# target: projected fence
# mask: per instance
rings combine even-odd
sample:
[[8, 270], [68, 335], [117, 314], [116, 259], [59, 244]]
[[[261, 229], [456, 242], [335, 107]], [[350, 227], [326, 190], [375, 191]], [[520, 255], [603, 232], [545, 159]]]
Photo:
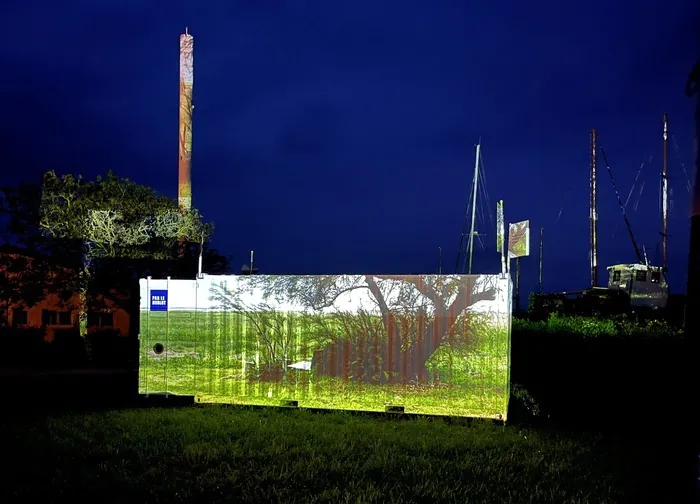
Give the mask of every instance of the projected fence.
[[495, 275], [413, 275], [409, 276], [339, 275], [335, 276], [206, 276], [198, 281], [141, 279], [141, 329], [140, 392], [196, 395], [202, 402], [274, 405], [293, 399], [302, 407], [383, 411], [387, 405], [402, 406], [410, 413], [506, 418], [509, 394], [511, 280]]

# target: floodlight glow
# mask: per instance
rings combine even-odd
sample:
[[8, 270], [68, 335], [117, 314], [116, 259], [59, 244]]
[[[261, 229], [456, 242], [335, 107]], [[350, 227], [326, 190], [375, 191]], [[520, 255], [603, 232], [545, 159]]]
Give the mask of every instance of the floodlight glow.
[[[295, 400], [302, 407], [382, 411], [388, 406], [403, 406], [407, 413], [503, 418], [507, 416], [509, 392], [511, 279], [497, 275], [430, 275], [244, 276], [206, 276], [197, 280], [141, 280], [141, 325], [140, 392], [193, 395], [203, 402], [276, 405]], [[165, 349], [158, 354], [153, 349], [158, 343]]]

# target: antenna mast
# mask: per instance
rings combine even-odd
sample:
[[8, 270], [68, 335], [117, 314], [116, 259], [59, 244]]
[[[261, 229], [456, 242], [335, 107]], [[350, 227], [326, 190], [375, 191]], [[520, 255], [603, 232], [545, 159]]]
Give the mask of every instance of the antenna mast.
[[597, 189], [596, 166], [597, 140], [596, 128], [592, 128], [590, 138], [590, 248], [591, 287], [597, 287], [597, 222], [598, 218], [597, 211]]
[[472, 205], [471, 225], [469, 241], [469, 264], [468, 273], [472, 274], [472, 259], [475, 229], [476, 208], [477, 198], [478, 178], [480, 155], [480, 141], [476, 147], [476, 154], [474, 174], [474, 191]]
[[662, 183], [662, 240], [663, 238], [662, 245], [663, 271], [667, 271], [667, 256], [668, 234], [668, 118], [666, 112], [663, 115], [663, 160]]
[[543, 262], [543, 228], [541, 228], [540, 238], [539, 251], [539, 279], [538, 286], [540, 295], [543, 289], [542, 288], [543, 282], [542, 284]]

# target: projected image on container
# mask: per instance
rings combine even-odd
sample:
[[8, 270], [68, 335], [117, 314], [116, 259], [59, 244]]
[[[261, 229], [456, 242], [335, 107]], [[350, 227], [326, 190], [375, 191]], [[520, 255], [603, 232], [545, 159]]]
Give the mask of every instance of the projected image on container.
[[383, 411], [387, 405], [403, 406], [406, 412], [431, 414], [505, 418], [509, 396], [510, 300], [510, 279], [496, 275], [423, 275], [401, 276], [339, 275], [335, 276], [206, 276], [198, 281], [141, 279], [141, 346], [140, 393], [194, 394], [203, 402], [276, 405], [292, 400], [302, 407]]

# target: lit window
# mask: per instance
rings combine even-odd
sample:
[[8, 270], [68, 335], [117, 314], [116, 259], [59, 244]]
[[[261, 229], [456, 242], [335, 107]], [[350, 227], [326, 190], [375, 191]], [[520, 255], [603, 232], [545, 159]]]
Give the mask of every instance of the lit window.
[[662, 274], [658, 271], [652, 271], [651, 276], [651, 282], [654, 283], [660, 283], [661, 275]]

